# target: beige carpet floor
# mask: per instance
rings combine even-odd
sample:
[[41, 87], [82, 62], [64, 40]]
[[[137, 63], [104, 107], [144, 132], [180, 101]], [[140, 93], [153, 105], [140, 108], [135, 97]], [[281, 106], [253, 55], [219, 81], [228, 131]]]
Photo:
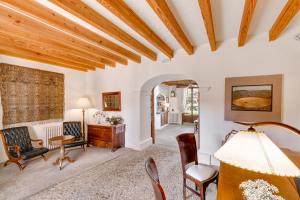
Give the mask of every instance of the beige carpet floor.
[[170, 124], [161, 129], [157, 130], [156, 131], [156, 144], [166, 145], [171, 146], [178, 147], [177, 141], [176, 140], [176, 136], [183, 133], [193, 133], [194, 131], [194, 124], [189, 123], [185, 123], [181, 125], [174, 124]]
[[[121, 200], [130, 199], [138, 200], [153, 199], [153, 192], [150, 181], [145, 172], [144, 167], [144, 163], [148, 156], [152, 156], [156, 160], [162, 184], [166, 192], [167, 198], [173, 200], [182, 199], [182, 180], [179, 153], [177, 148], [158, 145], [154, 145], [142, 151], [136, 151], [128, 149], [122, 149], [114, 153], [104, 152], [99, 153], [99, 157], [103, 153], [102, 158], [97, 161], [95, 156], [98, 149], [94, 148], [89, 148], [89, 150], [79, 157], [75, 163], [67, 165], [61, 172], [55, 167], [51, 166], [51, 162], [38, 161], [27, 168], [24, 172], [20, 173], [16, 167], [11, 166], [0, 169], [0, 199], [60, 199], [106, 199]], [[207, 189], [207, 200], [214, 200], [216, 191], [215, 185], [213, 184]], [[91, 162], [87, 168], [83, 160]], [[190, 199], [200, 199], [190, 194]], [[6, 182], [9, 181], [8, 176], [14, 179], [10, 182]], [[2, 181], [4, 176], [7, 181]], [[92, 160], [87, 158], [92, 156]], [[75, 167], [76, 163], [80, 166]], [[72, 168], [76, 168], [75, 172]]]
[[53, 185], [66, 180], [76, 175], [84, 172], [102, 163], [115, 158], [131, 150], [123, 148], [113, 153], [110, 150], [101, 148], [89, 147], [86, 152], [85, 152], [80, 149], [71, 151], [68, 155], [76, 161], [73, 163], [64, 162], [63, 169], [62, 171], [59, 171], [58, 166], [54, 166], [51, 164], [55, 161], [60, 152], [56, 151], [49, 152], [47, 156], [49, 157], [48, 162], [41, 159], [37, 159], [30, 162], [24, 170], [21, 173], [18, 168], [15, 164], [11, 164], [6, 167], [0, 167], [0, 200], [9, 199], [21, 199], [23, 198], [39, 192]]

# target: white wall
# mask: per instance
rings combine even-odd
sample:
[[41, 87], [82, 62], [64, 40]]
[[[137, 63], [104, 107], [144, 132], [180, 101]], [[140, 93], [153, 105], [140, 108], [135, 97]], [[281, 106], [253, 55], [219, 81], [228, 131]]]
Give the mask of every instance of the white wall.
[[170, 86], [169, 92], [171, 93], [172, 90], [175, 90], [175, 97], [170, 97], [170, 112], [183, 112], [183, 88], [176, 88], [176, 86], [172, 86], [171, 88]]
[[[51, 65], [16, 58], [5, 56], [0, 56], [0, 63], [6, 63], [18, 65], [25, 67], [33, 68], [61, 73], [63, 73], [65, 78], [65, 107], [64, 120], [81, 120], [81, 111], [76, 109], [76, 101], [82, 96], [86, 94], [91, 94], [89, 95], [95, 96], [94, 92], [95, 90], [94, 88], [92, 93], [88, 88], [93, 88], [89, 85], [86, 85], [86, 73], [74, 70], [70, 70], [65, 68], [58, 67]], [[32, 123], [24, 123], [29, 126], [29, 130], [31, 130], [32, 137], [43, 137], [43, 127], [49, 125], [49, 123], [45, 124], [39, 124], [34, 122]], [[0, 141], [0, 163], [6, 160], [6, 158], [2, 144]], [[0, 129], [2, 129], [2, 106], [0, 106]]]
[[155, 129], [160, 129], [165, 126], [161, 126], [161, 114], [156, 113], [157, 109], [157, 97], [160, 93], [161, 94], [166, 97], [169, 97], [169, 87], [162, 84], [158, 85], [154, 88], [154, 106], [155, 122]]
[[[183, 51], [177, 51], [171, 63], [163, 64], [159, 61], [153, 62], [143, 58], [142, 63], [138, 64], [130, 62], [128, 66], [121, 66], [116, 69], [108, 69], [97, 73], [97, 90], [101, 92], [104, 91], [122, 91], [122, 107], [124, 108], [121, 113], [125, 119], [127, 125], [126, 146], [140, 149], [143, 145], [151, 143], [150, 134], [150, 99], [151, 89], [158, 84], [163, 81], [183, 79], [191, 79], [196, 81], [200, 87], [200, 91], [201, 95], [200, 99], [201, 115], [200, 121], [201, 141], [200, 148], [203, 153], [213, 154], [219, 147], [224, 136], [233, 128], [237, 129], [244, 128], [229, 122], [224, 121], [224, 83], [225, 77], [278, 74], [284, 74], [283, 115], [283, 121], [300, 129], [300, 114], [299, 110], [300, 104], [300, 81], [299, 77], [300, 71], [299, 61], [300, 49], [300, 43], [295, 41], [292, 36], [296, 34], [296, 30], [289, 30], [290, 34], [286, 34], [274, 42], [268, 42], [268, 35], [264, 34], [250, 39], [246, 46], [238, 49], [236, 39], [227, 41], [222, 43], [216, 52], [211, 52], [208, 45], [202, 46], [195, 51], [194, 55], [189, 56]], [[271, 129], [270, 134], [274, 141], [282, 146], [287, 146], [300, 151], [300, 138], [293, 137], [291, 134], [276, 133], [275, 129]], [[210, 90], [201, 90], [201, 87], [206, 87], [211, 86]]]

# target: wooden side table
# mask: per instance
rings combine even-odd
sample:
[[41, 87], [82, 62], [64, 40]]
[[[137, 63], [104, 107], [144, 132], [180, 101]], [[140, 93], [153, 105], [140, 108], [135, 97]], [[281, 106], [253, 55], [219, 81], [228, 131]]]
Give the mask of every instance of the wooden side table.
[[59, 164], [59, 168], [61, 171], [62, 167], [63, 161], [66, 160], [71, 163], [75, 161], [68, 156], [66, 156], [65, 151], [64, 145], [67, 144], [73, 143], [75, 139], [75, 137], [70, 135], [65, 135], [67, 136], [59, 136], [53, 137], [49, 139], [49, 143], [52, 145], [56, 145], [60, 146], [60, 155], [53, 164], [54, 165], [55, 165]]

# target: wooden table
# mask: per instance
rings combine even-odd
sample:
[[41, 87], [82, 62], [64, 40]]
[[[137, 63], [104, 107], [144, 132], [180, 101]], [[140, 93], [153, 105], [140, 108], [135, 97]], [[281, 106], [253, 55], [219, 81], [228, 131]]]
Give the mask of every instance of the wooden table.
[[54, 165], [55, 165], [59, 164], [59, 168], [61, 171], [62, 167], [63, 161], [66, 160], [71, 163], [75, 161], [68, 156], [66, 156], [65, 151], [64, 145], [67, 144], [73, 143], [75, 139], [75, 137], [70, 135], [66, 135], [68, 136], [58, 136], [50, 138], [49, 141], [50, 145], [59, 145], [60, 147], [60, 155], [53, 164]]
[[[287, 200], [300, 200], [299, 194], [298, 194], [295, 183], [293, 178], [282, 177], [257, 173], [239, 168], [223, 163], [221, 163], [220, 167], [219, 182], [217, 196], [217, 200], [243, 200], [242, 192], [239, 188], [239, 184], [244, 181], [251, 179], [251, 180], [256, 179], [263, 179], [272, 184], [276, 186], [279, 190], [278, 194]], [[296, 153], [286, 149], [283, 149], [284, 153], [300, 168], [300, 153]]]

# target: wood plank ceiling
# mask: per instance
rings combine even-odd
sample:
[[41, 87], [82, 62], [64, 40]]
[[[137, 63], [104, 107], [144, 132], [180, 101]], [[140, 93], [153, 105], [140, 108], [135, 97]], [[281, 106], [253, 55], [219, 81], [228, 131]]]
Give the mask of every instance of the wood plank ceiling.
[[[141, 63], [141, 55], [155, 61], [157, 60], [157, 53], [151, 49], [97, 11], [83, 2], [78, 0], [49, 0], [50, 2], [94, 27], [112, 38], [112, 40], [81, 25], [67, 18], [54, 10], [50, 9], [34, 0], [26, 0], [26, 4], [23, 0], [0, 0], [0, 54], [12, 56], [55, 65], [76, 70], [84, 71], [93, 70], [97, 68], [103, 69], [107, 66], [114, 67], [118, 64], [127, 65], [129, 60], [137, 63]], [[122, 0], [96, 0], [100, 5], [142, 37], [151, 45], [169, 58], [173, 58], [174, 54], [174, 50], [127, 4]], [[193, 43], [186, 34], [184, 28], [179, 24], [180, 19], [168, 4], [167, 0], [147, 0], [149, 9], [161, 20], [165, 27], [186, 52], [187, 54], [192, 55], [194, 51]], [[276, 40], [300, 10], [300, 0], [287, 0], [286, 4], [277, 18], [269, 32], [269, 41]], [[201, 13], [211, 50], [216, 51], [218, 46], [217, 45], [214, 23], [214, 10], [212, 9], [210, 0], [198, 0], [199, 10]], [[257, 2], [257, 0], [245, 0], [243, 13], [241, 19], [238, 40], [238, 47], [244, 46], [247, 40], [249, 30]], [[115, 40], [123, 44], [116, 44]]]

